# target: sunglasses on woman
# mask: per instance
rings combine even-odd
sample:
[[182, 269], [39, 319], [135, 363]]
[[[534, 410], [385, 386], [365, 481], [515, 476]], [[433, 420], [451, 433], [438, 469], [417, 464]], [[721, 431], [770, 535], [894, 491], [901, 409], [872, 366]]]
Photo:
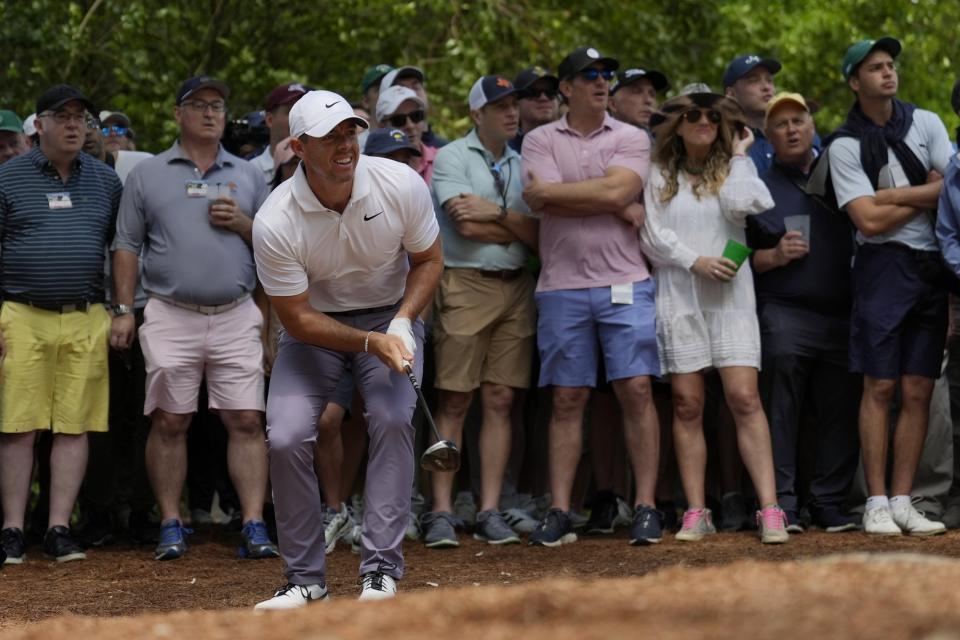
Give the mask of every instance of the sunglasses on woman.
[[404, 126], [408, 118], [412, 123], [416, 124], [421, 122], [425, 119], [425, 114], [424, 110], [417, 110], [406, 114], [396, 114], [391, 116], [387, 119], [391, 126], [395, 128], [400, 128]]
[[718, 111], [713, 109], [705, 110], [696, 108], [685, 111], [684, 116], [685, 120], [692, 125], [698, 123], [705, 114], [709, 123], [716, 125], [722, 121], [722, 114]]

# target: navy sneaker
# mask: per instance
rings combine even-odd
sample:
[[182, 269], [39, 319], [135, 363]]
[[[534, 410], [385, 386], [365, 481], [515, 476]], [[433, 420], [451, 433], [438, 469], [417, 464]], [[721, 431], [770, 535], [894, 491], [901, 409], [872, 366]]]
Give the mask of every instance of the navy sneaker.
[[280, 556], [277, 546], [270, 540], [265, 522], [258, 520], [252, 520], [247, 522], [243, 525], [241, 530], [242, 544], [238, 553], [241, 558], [257, 559], [274, 558]]
[[557, 508], [551, 508], [546, 514], [529, 538], [529, 544], [536, 546], [557, 547], [561, 545], [576, 542], [578, 536], [574, 533], [572, 522], [569, 514]]
[[834, 533], [850, 531], [854, 531], [858, 529], [855, 519], [843, 513], [836, 507], [825, 507], [818, 510], [816, 520], [817, 526], [829, 533]]
[[423, 536], [426, 547], [431, 549], [442, 548], [453, 548], [459, 546], [455, 527], [457, 523], [457, 518], [449, 512], [426, 512], [420, 518], [420, 523], [423, 530]]
[[57, 562], [67, 562], [86, 559], [86, 555], [82, 547], [73, 536], [69, 528], [65, 526], [56, 526], [47, 530], [43, 539], [43, 549], [46, 554], [55, 558]]
[[793, 511], [788, 511], [784, 510], [787, 522], [786, 531], [791, 534], [801, 534], [805, 532], [797, 513]]
[[170, 519], [161, 523], [159, 538], [159, 543], [155, 550], [154, 560], [171, 560], [178, 559], [183, 556], [187, 549], [185, 536], [193, 533], [192, 529], [183, 527], [180, 521], [176, 519]]
[[4, 554], [3, 564], [21, 564], [26, 560], [25, 547], [26, 547], [24, 535], [22, 530], [18, 528], [7, 528], [0, 531], [0, 547], [2, 547]]
[[663, 514], [653, 507], [642, 504], [636, 508], [634, 517], [630, 532], [630, 545], [639, 546], [659, 543], [662, 539], [662, 528]]

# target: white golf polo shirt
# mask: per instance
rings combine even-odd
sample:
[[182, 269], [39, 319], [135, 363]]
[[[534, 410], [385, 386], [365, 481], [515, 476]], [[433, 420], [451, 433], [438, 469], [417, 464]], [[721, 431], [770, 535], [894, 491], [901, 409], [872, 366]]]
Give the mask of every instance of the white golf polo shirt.
[[320, 312], [335, 312], [386, 306], [402, 300], [409, 266], [407, 254], [425, 251], [436, 241], [439, 231], [429, 190], [421, 177], [407, 165], [386, 159], [361, 155], [355, 172], [352, 195], [342, 215], [322, 205], [309, 186], [303, 167], [273, 191], [254, 217], [253, 243], [258, 275], [266, 293], [273, 296], [294, 296], [309, 290], [310, 304]]

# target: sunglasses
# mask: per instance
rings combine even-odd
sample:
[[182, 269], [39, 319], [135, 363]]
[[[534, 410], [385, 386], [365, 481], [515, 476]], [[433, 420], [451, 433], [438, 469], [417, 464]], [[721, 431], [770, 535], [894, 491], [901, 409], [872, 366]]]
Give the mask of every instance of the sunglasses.
[[421, 122], [425, 119], [425, 114], [424, 110], [418, 110], [405, 114], [395, 114], [386, 118], [392, 127], [397, 128], [403, 127], [408, 119], [409, 119], [411, 123], [417, 124]]
[[697, 124], [705, 114], [709, 123], [716, 125], [722, 121], [722, 114], [718, 111], [713, 109], [705, 110], [696, 108], [688, 110], [684, 113], [684, 117], [687, 122], [691, 124]]
[[578, 72], [578, 75], [585, 80], [591, 82], [595, 81], [600, 77], [607, 81], [612, 80], [615, 76], [615, 71], [610, 69], [604, 69], [588, 68]]
[[518, 93], [518, 99], [537, 99], [542, 95], [549, 99], [556, 99], [558, 95], [557, 90], [541, 89], [530, 88], [522, 91]]
[[108, 137], [112, 135], [120, 137], [124, 136], [128, 133], [128, 128], [120, 126], [112, 125], [114, 126], [105, 126], [101, 129], [103, 136]]

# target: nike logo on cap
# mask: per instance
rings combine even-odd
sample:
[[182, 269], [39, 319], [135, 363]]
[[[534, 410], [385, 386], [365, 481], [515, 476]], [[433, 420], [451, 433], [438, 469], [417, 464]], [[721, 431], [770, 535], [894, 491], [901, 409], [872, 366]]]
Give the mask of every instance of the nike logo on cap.
[[328, 109], [337, 104], [338, 104], [339, 101], [335, 101], [334, 103], [328, 104], [325, 105], [325, 108], [329, 108]]
[[364, 221], [368, 221], [380, 215], [384, 212], [382, 209], [381, 211], [371, 216], [364, 216]]

